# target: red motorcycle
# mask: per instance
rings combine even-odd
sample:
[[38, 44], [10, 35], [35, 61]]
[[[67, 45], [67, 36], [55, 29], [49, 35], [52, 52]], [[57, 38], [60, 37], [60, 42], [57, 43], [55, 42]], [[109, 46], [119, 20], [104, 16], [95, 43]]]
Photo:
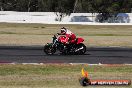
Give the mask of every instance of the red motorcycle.
[[47, 43], [44, 47], [44, 51], [47, 55], [51, 55], [55, 53], [57, 49], [58, 50], [63, 54], [72, 54], [75, 55], [73, 54], [80, 55], [85, 54], [86, 50], [86, 47], [83, 43], [84, 39], [82, 38], [76, 38], [76, 39], [73, 43], [67, 44], [66, 45], [65, 38], [67, 37], [63, 36], [54, 35], [54, 37], [52, 37], [53, 39], [52, 43]]

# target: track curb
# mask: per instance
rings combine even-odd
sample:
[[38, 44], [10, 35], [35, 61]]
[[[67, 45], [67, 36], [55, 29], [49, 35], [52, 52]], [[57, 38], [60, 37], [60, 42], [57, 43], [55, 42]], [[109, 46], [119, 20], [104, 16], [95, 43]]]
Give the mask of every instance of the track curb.
[[2, 62], [4, 63], [0, 63], [1, 64], [8, 64], [15, 65], [19, 64], [26, 65], [44, 65], [48, 64], [57, 65], [63, 65], [61, 64], [70, 65], [83, 65], [86, 66], [84, 65], [89, 66], [106, 66], [110, 67], [123, 66], [132, 66], [132, 64], [104, 64], [98, 63], [100, 64], [95, 64], [81, 63], [22, 63], [8, 62]]

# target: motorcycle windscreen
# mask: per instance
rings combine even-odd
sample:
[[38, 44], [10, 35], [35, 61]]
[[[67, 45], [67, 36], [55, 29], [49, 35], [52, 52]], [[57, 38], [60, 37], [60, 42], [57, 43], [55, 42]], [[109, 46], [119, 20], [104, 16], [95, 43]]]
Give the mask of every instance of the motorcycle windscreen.
[[79, 44], [83, 42], [85, 40], [82, 38], [77, 38], [77, 44]]

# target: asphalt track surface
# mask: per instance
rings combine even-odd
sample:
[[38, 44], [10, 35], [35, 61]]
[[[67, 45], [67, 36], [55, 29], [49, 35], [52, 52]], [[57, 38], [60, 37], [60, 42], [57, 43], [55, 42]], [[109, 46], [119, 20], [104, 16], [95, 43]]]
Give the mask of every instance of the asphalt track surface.
[[132, 64], [132, 48], [115, 48], [117, 47], [109, 48], [87, 48], [87, 51], [85, 55], [62, 55], [58, 52], [57, 52], [53, 55], [46, 55], [43, 51], [43, 47], [41, 46], [37, 47], [39, 46], [0, 46], [0, 63], [80, 63], [97, 64], [128, 64]]

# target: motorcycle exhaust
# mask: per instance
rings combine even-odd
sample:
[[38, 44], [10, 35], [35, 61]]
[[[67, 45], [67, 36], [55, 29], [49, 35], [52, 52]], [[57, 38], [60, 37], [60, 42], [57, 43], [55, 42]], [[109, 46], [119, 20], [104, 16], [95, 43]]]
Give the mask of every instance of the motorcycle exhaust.
[[76, 50], [75, 51], [75, 52], [79, 51], [83, 49], [83, 47], [80, 48]]

